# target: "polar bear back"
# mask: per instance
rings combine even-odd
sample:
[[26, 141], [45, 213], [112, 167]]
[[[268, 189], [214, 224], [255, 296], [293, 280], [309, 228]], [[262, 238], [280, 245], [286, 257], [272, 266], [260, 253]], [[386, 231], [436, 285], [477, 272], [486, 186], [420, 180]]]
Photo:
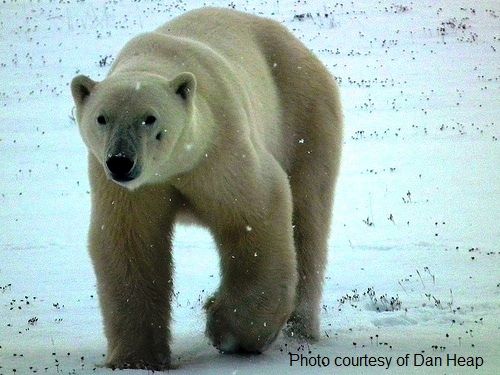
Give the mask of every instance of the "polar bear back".
[[[301, 42], [277, 22], [232, 10], [215, 8], [201, 8], [187, 13], [170, 21], [152, 33], [144, 34], [131, 40], [120, 53], [110, 74], [123, 71], [144, 69], [170, 78], [184, 71], [191, 71], [197, 77], [200, 96], [204, 95], [207, 100], [216, 103], [222, 117], [246, 118], [246, 123], [237, 125], [242, 131], [246, 131], [254, 146], [272, 154], [287, 172], [300, 156], [297, 150], [306, 139], [311, 149], [318, 151], [317, 146], [340, 142], [341, 122], [340, 104], [335, 82], [322, 64]], [[329, 118], [336, 117], [335, 123], [327, 124], [319, 119], [311, 118], [311, 112], [328, 114]], [[242, 113], [232, 115], [226, 112], [240, 107]], [[228, 102], [227, 108], [220, 103]]]

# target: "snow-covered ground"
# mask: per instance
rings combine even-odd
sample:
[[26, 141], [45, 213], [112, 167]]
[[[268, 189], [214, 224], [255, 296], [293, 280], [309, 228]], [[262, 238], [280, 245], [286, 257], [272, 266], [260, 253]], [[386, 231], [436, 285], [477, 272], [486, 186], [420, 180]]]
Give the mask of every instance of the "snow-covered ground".
[[[500, 374], [500, 261], [500, 204], [499, 89], [500, 7], [498, 1], [362, 1], [338, 3], [324, 0], [214, 1], [17, 1], [5, 0], [0, 9], [0, 374], [69, 374], [112, 373], [101, 367], [106, 348], [93, 272], [86, 249], [86, 235], [89, 222], [89, 189], [86, 171], [86, 151], [71, 116], [73, 106], [67, 83], [80, 72], [102, 80], [113, 57], [132, 35], [153, 29], [183, 11], [205, 5], [228, 6], [280, 20], [320, 57], [338, 79], [342, 93], [346, 124], [344, 153], [336, 200], [321, 318], [323, 335], [320, 342], [312, 346], [280, 337], [267, 353], [259, 356], [220, 356], [204, 336], [203, 301], [218, 284], [218, 259], [209, 233], [194, 227], [177, 227], [175, 243], [176, 284], [173, 355], [177, 373], [249, 374], [264, 373], [379, 373]], [[357, 358], [384, 357], [382, 366], [335, 366]], [[454, 366], [446, 361], [456, 354], [468, 358], [470, 366]], [[420, 366], [423, 355], [436, 366]], [[319, 355], [326, 367], [312, 366]], [[409, 353], [408, 367], [402, 362]]]

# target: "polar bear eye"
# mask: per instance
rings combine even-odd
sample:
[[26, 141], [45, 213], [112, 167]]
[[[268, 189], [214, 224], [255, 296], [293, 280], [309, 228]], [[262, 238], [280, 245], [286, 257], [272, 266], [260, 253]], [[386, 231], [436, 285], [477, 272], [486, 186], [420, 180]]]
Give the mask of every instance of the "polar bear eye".
[[96, 120], [98, 124], [103, 125], [105, 125], [107, 123], [105, 117], [103, 115], [99, 115]]
[[151, 115], [150, 115], [145, 118], [145, 120], [141, 123], [144, 125], [153, 125], [156, 121], [156, 117]]

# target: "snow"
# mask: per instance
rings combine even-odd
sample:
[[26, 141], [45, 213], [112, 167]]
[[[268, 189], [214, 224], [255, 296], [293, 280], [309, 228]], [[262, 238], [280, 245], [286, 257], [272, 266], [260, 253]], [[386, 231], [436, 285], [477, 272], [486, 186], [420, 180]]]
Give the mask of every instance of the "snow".
[[[302, 1], [277, 0], [264, 2], [232, 1], [236, 8], [280, 20], [320, 57], [339, 81], [345, 113], [345, 145], [337, 192], [321, 316], [322, 339], [313, 346], [281, 336], [269, 350], [261, 356], [228, 356], [217, 353], [204, 336], [203, 302], [218, 285], [218, 261], [214, 243], [206, 231], [195, 227], [177, 226], [174, 246], [176, 267], [172, 353], [177, 373], [247, 374], [262, 373], [412, 373], [495, 374], [500, 372], [499, 295], [500, 184], [498, 35], [500, 10], [497, 1], [356, 2]], [[67, 374], [112, 373], [102, 365], [106, 348], [92, 267], [86, 248], [90, 201], [86, 169], [86, 149], [72, 120], [72, 101], [68, 86], [72, 76], [82, 73], [100, 81], [122, 45], [135, 34], [150, 30], [186, 10], [205, 5], [229, 6], [227, 1], [142, 1], [72, 2], [5, 2], [0, 5], [0, 246], [0, 374], [62, 373]], [[447, 366], [455, 354], [473, 358], [451, 367]], [[416, 366], [421, 360], [421, 353], [435, 366]], [[396, 365], [408, 353], [409, 366]], [[382, 366], [368, 366], [371, 357]]]

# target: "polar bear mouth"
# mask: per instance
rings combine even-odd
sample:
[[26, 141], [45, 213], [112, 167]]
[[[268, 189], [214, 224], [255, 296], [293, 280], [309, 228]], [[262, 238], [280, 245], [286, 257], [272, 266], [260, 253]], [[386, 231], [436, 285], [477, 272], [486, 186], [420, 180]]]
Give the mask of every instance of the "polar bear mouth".
[[131, 181], [135, 179], [137, 177], [132, 175], [123, 176], [112, 174], [111, 173], [111, 178], [115, 181], [120, 182], [122, 183]]
[[114, 175], [108, 171], [107, 170], [107, 175], [110, 181], [128, 190], [134, 190], [141, 186], [142, 184], [139, 177], [140, 176], [140, 172], [136, 173], [131, 174], [133, 175], [123, 176], [118, 176]]
[[140, 172], [140, 168], [137, 162], [133, 158], [129, 157], [122, 153], [118, 153], [114, 155], [109, 155], [106, 161], [106, 169], [110, 178], [114, 181], [120, 183], [126, 183], [131, 181], [135, 179], [139, 176]]

